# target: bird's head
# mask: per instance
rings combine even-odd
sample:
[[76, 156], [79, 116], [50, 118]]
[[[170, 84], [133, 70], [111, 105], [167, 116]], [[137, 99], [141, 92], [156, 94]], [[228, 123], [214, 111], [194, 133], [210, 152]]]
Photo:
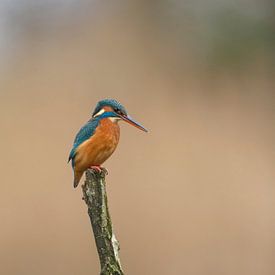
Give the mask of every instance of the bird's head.
[[143, 131], [147, 132], [147, 130], [141, 125], [135, 121], [128, 115], [126, 110], [124, 106], [122, 105], [117, 101], [113, 99], [105, 99], [98, 102], [96, 107], [92, 115], [95, 119], [97, 117], [100, 119], [105, 118], [109, 118], [111, 121], [116, 122], [120, 120], [122, 120], [134, 126]]

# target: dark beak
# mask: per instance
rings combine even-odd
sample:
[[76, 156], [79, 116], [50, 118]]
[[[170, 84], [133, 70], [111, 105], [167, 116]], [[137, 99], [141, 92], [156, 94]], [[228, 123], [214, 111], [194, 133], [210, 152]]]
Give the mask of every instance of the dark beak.
[[144, 127], [137, 122], [132, 119], [129, 115], [125, 116], [127, 115], [120, 115], [120, 116], [122, 119], [123, 120], [128, 123], [145, 132], [148, 132]]

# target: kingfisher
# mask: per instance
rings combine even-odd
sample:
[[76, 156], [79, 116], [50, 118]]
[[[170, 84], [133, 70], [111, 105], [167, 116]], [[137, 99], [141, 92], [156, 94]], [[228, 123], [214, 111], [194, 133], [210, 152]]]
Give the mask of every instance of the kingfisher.
[[132, 119], [128, 114], [124, 106], [114, 99], [105, 99], [98, 102], [92, 114], [92, 116], [84, 126], [80, 129], [75, 138], [71, 152], [70, 151], [68, 162], [71, 162], [74, 173], [74, 178], [73, 187], [77, 187], [84, 172], [89, 168], [101, 172], [103, 168], [101, 166], [113, 153], [118, 145], [120, 134], [120, 129], [118, 122], [122, 120], [134, 126], [143, 131], [147, 132], [147, 130], [140, 124]]

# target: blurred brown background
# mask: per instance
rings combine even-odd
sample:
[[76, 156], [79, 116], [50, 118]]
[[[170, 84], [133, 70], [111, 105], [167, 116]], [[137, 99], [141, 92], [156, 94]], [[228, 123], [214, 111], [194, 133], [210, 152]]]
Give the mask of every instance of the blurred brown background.
[[147, 135], [127, 125], [121, 125], [122, 133], [120, 145], [112, 158], [104, 165], [109, 169], [108, 184], [109, 203], [116, 234], [121, 243], [121, 259], [126, 274], [137, 275], [206, 275], [275, 275], [275, 189], [274, 185], [275, 137], [275, 89], [274, 85], [275, 51], [275, 5], [270, 1], [214, 1], [85, 1], [75, 0], [15, 1], [2, 0], [0, 4], [0, 88], [1, 164], [0, 220], [1, 224], [0, 247], [0, 274], [57, 275], [86, 275], [99, 273], [99, 263], [85, 205], [81, 200], [81, 188], [73, 190], [71, 167], [66, 162], [75, 135], [83, 123], [87, 121], [97, 101], [104, 98], [115, 98], [122, 102], [132, 116], [150, 130]]

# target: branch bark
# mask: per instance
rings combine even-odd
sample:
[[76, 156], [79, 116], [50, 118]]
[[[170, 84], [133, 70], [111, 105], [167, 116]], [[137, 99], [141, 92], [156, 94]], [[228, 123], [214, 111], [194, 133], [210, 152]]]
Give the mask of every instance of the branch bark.
[[83, 194], [83, 198], [87, 205], [88, 209], [88, 215], [89, 215], [93, 231], [100, 261], [101, 269], [100, 275], [123, 275], [123, 273], [118, 253], [119, 249], [119, 244], [114, 235], [112, 225], [111, 218], [109, 213], [106, 189], [105, 176], [107, 173], [106, 169], [100, 172], [90, 169], [86, 171], [86, 179], [84, 185], [82, 186]]

